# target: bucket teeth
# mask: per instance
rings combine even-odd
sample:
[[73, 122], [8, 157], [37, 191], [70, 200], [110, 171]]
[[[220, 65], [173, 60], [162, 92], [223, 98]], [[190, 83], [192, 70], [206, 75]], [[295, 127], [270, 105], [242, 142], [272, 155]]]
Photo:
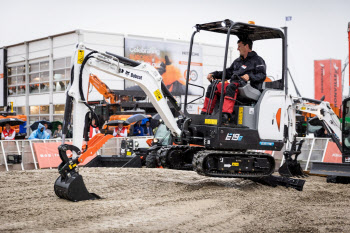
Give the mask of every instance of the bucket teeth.
[[303, 169], [301, 167], [300, 163], [294, 160], [290, 161], [287, 161], [280, 167], [278, 171], [281, 176], [288, 177], [307, 177], [308, 175], [304, 173]]

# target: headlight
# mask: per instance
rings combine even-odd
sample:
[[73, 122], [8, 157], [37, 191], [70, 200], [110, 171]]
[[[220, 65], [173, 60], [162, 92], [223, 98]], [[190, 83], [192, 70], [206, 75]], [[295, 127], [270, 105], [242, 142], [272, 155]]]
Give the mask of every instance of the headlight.
[[155, 138], [153, 140], [154, 143], [158, 143], [159, 141], [159, 139]]
[[135, 143], [135, 147], [138, 147], [139, 145], [140, 144], [136, 141]]

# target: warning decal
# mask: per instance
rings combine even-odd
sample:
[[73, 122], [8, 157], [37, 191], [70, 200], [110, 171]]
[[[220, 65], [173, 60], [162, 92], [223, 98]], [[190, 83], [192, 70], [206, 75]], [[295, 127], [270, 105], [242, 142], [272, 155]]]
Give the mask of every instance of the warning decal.
[[158, 102], [160, 100], [163, 98], [161, 93], [158, 88], [154, 93], [155, 96]]
[[77, 62], [78, 64], [82, 64], [84, 59], [84, 50], [78, 50], [78, 58]]

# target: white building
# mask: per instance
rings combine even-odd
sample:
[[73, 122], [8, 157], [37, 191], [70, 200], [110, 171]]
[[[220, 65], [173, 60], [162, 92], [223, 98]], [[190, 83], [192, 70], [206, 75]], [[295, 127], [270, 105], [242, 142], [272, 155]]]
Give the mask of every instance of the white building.
[[[170, 40], [162, 38], [153, 38], [134, 35], [127, 35], [112, 33], [90, 31], [88, 30], [76, 30], [7, 46], [3, 47], [7, 52], [7, 61], [5, 65], [7, 72], [4, 76], [8, 89], [7, 103], [12, 102], [15, 110], [19, 114], [27, 115], [29, 121], [29, 125], [38, 120], [62, 121], [63, 117], [65, 100], [65, 89], [70, 79], [70, 71], [71, 57], [77, 43], [82, 42], [87, 46], [102, 51], [107, 51], [124, 56], [124, 40], [129, 37], [148, 40], [159, 41], [167, 41], [177, 43], [190, 43], [182, 41]], [[222, 70], [224, 55], [224, 47], [204, 44], [200, 44], [202, 49], [203, 71], [203, 86], [206, 88], [208, 84], [206, 77], [208, 73], [217, 70]], [[116, 78], [107, 84], [111, 89], [118, 90], [124, 90], [124, 80]], [[94, 99], [102, 99], [102, 96], [92, 95]], [[228, 58], [228, 63], [231, 64], [232, 58]], [[197, 104], [202, 104], [201, 99]]]

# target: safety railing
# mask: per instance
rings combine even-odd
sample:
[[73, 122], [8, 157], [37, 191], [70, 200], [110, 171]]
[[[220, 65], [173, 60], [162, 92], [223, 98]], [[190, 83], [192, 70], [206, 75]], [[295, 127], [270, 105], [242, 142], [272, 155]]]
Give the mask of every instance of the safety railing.
[[[38, 169], [38, 165], [37, 156], [34, 149], [33, 143], [38, 143], [61, 142], [61, 139], [48, 139], [46, 140], [0, 140], [0, 171], [19, 170], [25, 170]], [[328, 144], [331, 139], [329, 138], [296, 138], [299, 140], [303, 139], [305, 141], [301, 150], [301, 153], [298, 158], [304, 170], [309, 170], [312, 162], [316, 162], [323, 161], [325, 156]], [[116, 137], [109, 140], [105, 143], [97, 153], [97, 155], [119, 155], [120, 153], [122, 140], [126, 140], [135, 138], [139, 139], [143, 138], [146, 140], [154, 137], [145, 136], [143, 137]], [[7, 155], [22, 155], [22, 160], [20, 164], [11, 164], [7, 163]], [[272, 156], [276, 159], [276, 164], [281, 160], [280, 165], [282, 165], [284, 161], [283, 153], [284, 149], [280, 151], [272, 152]], [[67, 142], [71, 142], [73, 139], [66, 139]]]
[[[26, 170], [37, 169], [39, 168], [37, 158], [38, 155], [36, 153], [33, 144], [36, 143], [40, 143], [61, 142], [61, 139], [47, 139], [45, 140], [0, 140], [0, 171], [19, 170]], [[144, 138], [146, 140], [154, 137], [147, 136], [141, 137], [116, 137], [111, 139], [106, 142], [96, 154], [99, 155], [119, 155], [120, 153], [122, 140], [126, 140], [136, 138], [140, 139]], [[9, 164], [7, 161], [7, 155], [22, 155], [22, 160], [20, 164]], [[66, 142], [72, 142], [72, 139], [66, 139]]]
[[[328, 144], [331, 139], [332, 138], [306, 138], [298, 137], [297, 139], [298, 141], [303, 140], [305, 140], [301, 149], [301, 153], [298, 157], [298, 161], [300, 162], [302, 168], [306, 171], [310, 170], [312, 161], [313, 162], [322, 162], [324, 159], [327, 150]], [[282, 154], [281, 155], [281, 162], [280, 167], [284, 162], [284, 158]]]

